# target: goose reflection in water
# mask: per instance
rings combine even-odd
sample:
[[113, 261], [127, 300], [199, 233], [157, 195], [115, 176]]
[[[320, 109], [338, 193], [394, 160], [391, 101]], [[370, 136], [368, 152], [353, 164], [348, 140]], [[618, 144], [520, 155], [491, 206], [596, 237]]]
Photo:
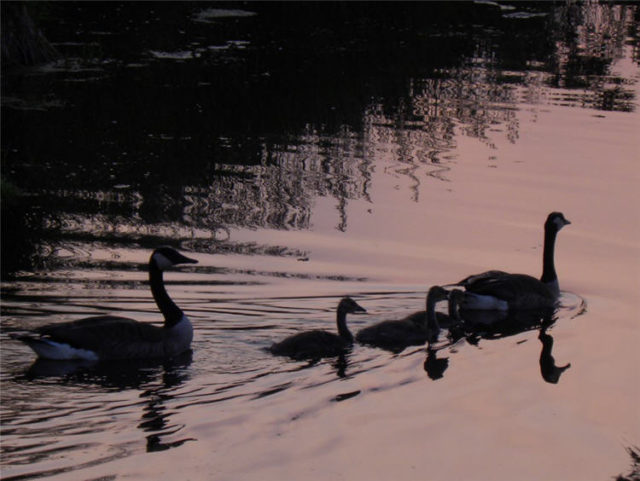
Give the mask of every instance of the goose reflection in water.
[[433, 380], [437, 380], [443, 378], [445, 372], [449, 365], [449, 358], [438, 358], [437, 355], [438, 350], [428, 347], [427, 350], [427, 356], [423, 365], [424, 369], [427, 373], [428, 377]]
[[552, 350], [554, 341], [551, 335], [546, 332], [553, 322], [548, 323], [544, 322], [540, 330], [538, 337], [542, 344], [542, 348], [540, 356], [540, 368], [543, 379], [547, 382], [555, 384], [559, 382], [560, 377], [564, 371], [571, 367], [571, 362], [563, 366], [556, 366], [554, 357], [552, 355]]
[[493, 311], [461, 310], [455, 301], [456, 291], [452, 291], [453, 302], [450, 302], [450, 318], [454, 321], [449, 328], [446, 345], [435, 347], [431, 343], [427, 348], [427, 356], [424, 363], [424, 368], [430, 378], [434, 380], [441, 379], [449, 365], [449, 358], [437, 358], [437, 352], [456, 343], [462, 339], [472, 345], [478, 346], [481, 339], [491, 340], [507, 337], [539, 328], [538, 338], [542, 344], [539, 360], [540, 370], [542, 377], [546, 382], [554, 384], [558, 383], [562, 373], [572, 366], [569, 362], [563, 366], [557, 366], [552, 353], [554, 339], [546, 332], [556, 322], [555, 309], [549, 309], [518, 311]]
[[95, 362], [79, 360], [73, 361], [55, 361], [37, 358], [23, 376], [30, 381], [39, 380], [56, 381], [62, 384], [97, 385], [101, 387], [120, 390], [141, 389], [140, 398], [146, 400], [138, 427], [145, 435], [146, 452], [153, 452], [167, 450], [196, 439], [186, 438], [164, 442], [162, 437], [171, 436], [182, 430], [184, 426], [169, 423], [171, 412], [166, 410], [166, 403], [174, 398], [173, 392], [190, 378], [187, 369], [192, 361], [192, 351], [190, 350], [170, 360], [153, 359], [101, 362]]
[[[348, 348], [341, 352], [334, 357], [324, 359], [336, 372], [337, 377], [342, 379], [347, 377], [347, 369], [350, 363], [350, 357], [352, 353], [351, 348]], [[306, 369], [314, 367], [323, 362], [323, 358], [317, 357], [310, 359], [305, 359], [306, 363], [302, 365], [297, 369], [291, 370], [293, 371]]]
[[332, 367], [336, 370], [336, 374], [339, 378], [343, 379], [347, 377], [346, 371], [349, 364], [349, 353], [341, 353], [335, 360], [332, 364]]

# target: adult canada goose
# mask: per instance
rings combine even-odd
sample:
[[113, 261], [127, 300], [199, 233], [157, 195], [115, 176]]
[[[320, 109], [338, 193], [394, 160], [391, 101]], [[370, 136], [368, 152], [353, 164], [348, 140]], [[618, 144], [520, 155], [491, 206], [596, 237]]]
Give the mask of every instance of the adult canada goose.
[[282, 341], [272, 345], [268, 350], [273, 354], [286, 356], [296, 359], [315, 359], [334, 356], [341, 354], [347, 348], [353, 344], [353, 337], [346, 324], [346, 315], [349, 313], [366, 313], [366, 310], [359, 305], [351, 298], [345, 297], [339, 303], [337, 309], [337, 319], [338, 335], [322, 330], [315, 330], [303, 332], [288, 337]]
[[91, 361], [123, 359], [170, 358], [189, 350], [193, 335], [191, 322], [171, 299], [165, 290], [162, 273], [165, 269], [178, 264], [197, 262], [168, 247], [162, 247], [153, 251], [149, 261], [149, 279], [153, 297], [164, 318], [164, 325], [161, 327], [127, 318], [112, 316], [97, 316], [69, 322], [49, 324], [34, 330], [32, 334], [14, 336], [32, 348], [40, 358], [55, 360], [83, 359]]
[[449, 291], [439, 286], [434, 286], [429, 289], [426, 299], [426, 311], [419, 311], [400, 320], [392, 320], [384, 321], [360, 330], [356, 336], [356, 340], [360, 343], [388, 349], [394, 351], [398, 351], [412, 345], [421, 345], [428, 341], [433, 343], [437, 338], [441, 326], [435, 308], [437, 302], [448, 298]]
[[556, 236], [562, 228], [571, 223], [559, 212], [552, 212], [548, 216], [544, 226], [543, 270], [540, 280], [526, 274], [513, 274], [494, 270], [470, 276], [452, 285], [465, 287], [465, 297], [461, 307], [465, 309], [490, 310], [502, 310], [535, 309], [555, 306], [559, 293], [559, 285], [554, 263], [554, 253]]

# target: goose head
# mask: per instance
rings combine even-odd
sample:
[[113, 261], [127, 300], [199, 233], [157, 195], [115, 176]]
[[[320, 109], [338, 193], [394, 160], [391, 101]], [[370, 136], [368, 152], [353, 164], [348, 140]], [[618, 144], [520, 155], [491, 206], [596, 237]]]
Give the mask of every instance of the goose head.
[[170, 247], [161, 247], [154, 250], [151, 256], [150, 263], [155, 263], [155, 264], [159, 270], [163, 271], [175, 265], [189, 263], [196, 263], [199, 261], [187, 257], [183, 255], [176, 250]]
[[366, 313], [367, 311], [352, 299], [349, 297], [344, 297], [340, 302], [338, 306], [338, 311], [346, 314], [349, 313]]
[[561, 212], [553, 212], [549, 214], [545, 223], [545, 231], [550, 229], [556, 232], [560, 231], [564, 226], [571, 224], [571, 222], [567, 219], [564, 216]]

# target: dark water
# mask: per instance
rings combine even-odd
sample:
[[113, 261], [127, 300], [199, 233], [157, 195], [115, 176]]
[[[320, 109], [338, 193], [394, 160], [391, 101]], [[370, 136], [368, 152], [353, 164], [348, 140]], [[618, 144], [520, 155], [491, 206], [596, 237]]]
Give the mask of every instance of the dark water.
[[[638, 165], [639, 8], [634, 4], [491, 3], [168, 3], [29, 4], [29, 12], [62, 57], [39, 67], [2, 69], [2, 478], [7, 479], [174, 479], [377, 478], [415, 479], [417, 471], [437, 479], [604, 479], [634, 470], [628, 449], [640, 444], [636, 295], [640, 284]], [[543, 220], [551, 210], [562, 210], [572, 222], [558, 237], [557, 262], [563, 296], [553, 323], [449, 343], [443, 339], [432, 352], [419, 345], [396, 354], [358, 345], [345, 357], [307, 363], [272, 357], [263, 348], [301, 329], [334, 328], [335, 308], [341, 296], [352, 295], [370, 314], [348, 319], [353, 332], [378, 320], [401, 317], [423, 307], [426, 289], [491, 267], [539, 273]], [[43, 362], [7, 335], [13, 331], [107, 312], [151, 322], [160, 320], [146, 283], [146, 264], [152, 248], [172, 244], [200, 262], [165, 275], [168, 290], [195, 324], [194, 352], [174, 361], [85, 365]]]

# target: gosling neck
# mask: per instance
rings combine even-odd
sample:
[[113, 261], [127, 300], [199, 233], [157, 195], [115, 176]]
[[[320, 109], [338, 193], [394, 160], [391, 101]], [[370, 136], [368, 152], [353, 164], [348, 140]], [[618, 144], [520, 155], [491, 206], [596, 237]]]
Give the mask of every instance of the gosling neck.
[[448, 304], [448, 308], [449, 316], [453, 321], [460, 322], [461, 320], [459, 309], [460, 304], [461, 300], [457, 292], [453, 292], [449, 295]]
[[431, 293], [427, 294], [426, 307], [426, 313], [427, 329], [429, 333], [438, 333], [440, 329], [436, 314], [435, 307], [438, 299]]
[[337, 324], [339, 336], [347, 343], [352, 344], [353, 342], [353, 336], [349, 330], [346, 323], [346, 316], [347, 312], [343, 308], [339, 306], [337, 312]]
[[545, 230], [545, 235], [543, 253], [543, 268], [542, 275], [540, 280], [551, 289], [555, 295], [559, 294], [558, 278], [555, 270], [554, 257], [555, 244], [557, 233], [557, 229], [546, 227]]
[[162, 271], [158, 267], [154, 259], [152, 259], [149, 264], [149, 280], [153, 297], [165, 320], [164, 325], [165, 328], [170, 328], [177, 324], [183, 317], [183, 313], [179, 307], [175, 304], [169, 296], [164, 286]]

